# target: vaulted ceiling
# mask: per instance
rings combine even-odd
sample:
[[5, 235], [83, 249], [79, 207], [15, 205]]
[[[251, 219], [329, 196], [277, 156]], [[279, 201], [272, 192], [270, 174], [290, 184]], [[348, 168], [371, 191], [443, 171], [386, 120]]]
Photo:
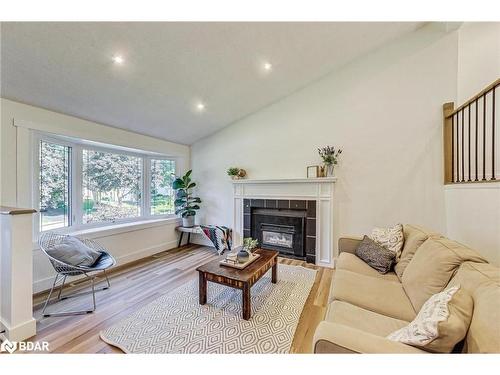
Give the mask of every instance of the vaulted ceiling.
[[[1, 96], [10, 99], [113, 126], [185, 144], [190, 144], [290, 94], [356, 58], [394, 39], [422, 27], [421, 23], [147, 23], [88, 23], [2, 23], [1, 36]], [[117, 64], [112, 58], [121, 56], [124, 62]], [[197, 107], [201, 102], [206, 106], [202, 111]]]

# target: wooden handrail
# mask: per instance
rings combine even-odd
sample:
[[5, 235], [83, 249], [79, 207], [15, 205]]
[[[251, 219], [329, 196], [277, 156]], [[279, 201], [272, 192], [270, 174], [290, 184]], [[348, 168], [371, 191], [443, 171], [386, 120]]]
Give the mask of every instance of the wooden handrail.
[[486, 87], [477, 94], [468, 100], [463, 104], [450, 113], [447, 114], [446, 117], [447, 118], [451, 117], [482, 97], [491, 91], [496, 87], [500, 85], [500, 78], [498, 78], [498, 79]]

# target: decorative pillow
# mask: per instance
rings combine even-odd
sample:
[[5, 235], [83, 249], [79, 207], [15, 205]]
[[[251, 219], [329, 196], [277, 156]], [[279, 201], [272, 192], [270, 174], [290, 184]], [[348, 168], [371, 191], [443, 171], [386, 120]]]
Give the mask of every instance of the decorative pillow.
[[393, 226], [388, 228], [373, 228], [370, 238], [380, 245], [391, 251], [395, 253], [396, 262], [398, 261], [401, 255], [401, 251], [403, 246], [404, 241], [403, 226], [402, 224], [397, 224]]
[[460, 290], [460, 285], [456, 285], [434, 295], [429, 298], [413, 321], [406, 326], [394, 332], [387, 336], [388, 339], [419, 347], [429, 351], [443, 353], [449, 353], [453, 350], [454, 346], [464, 338], [471, 322], [473, 307], [473, 301], [470, 295], [464, 290]]
[[75, 266], [90, 266], [94, 264], [101, 255], [101, 253], [90, 248], [77, 238], [72, 236], [67, 236], [58, 244], [53, 246], [51, 249], [47, 250], [47, 253], [54, 258], [62, 262]]
[[379, 272], [383, 274], [387, 273], [390, 270], [395, 258], [395, 253], [378, 244], [367, 236], [365, 235], [363, 239], [358, 246], [355, 251], [355, 255], [362, 259], [364, 261], [370, 266], [375, 269]]

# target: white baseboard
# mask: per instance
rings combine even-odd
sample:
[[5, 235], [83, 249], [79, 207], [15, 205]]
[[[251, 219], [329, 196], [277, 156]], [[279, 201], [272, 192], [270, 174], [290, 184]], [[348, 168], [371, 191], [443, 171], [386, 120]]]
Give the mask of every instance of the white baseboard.
[[22, 341], [35, 335], [36, 333], [36, 321], [34, 318], [30, 318], [30, 319], [22, 323], [12, 327], [10, 327], [7, 323], [3, 322], [2, 325], [5, 330], [4, 337], [10, 341]]
[[[139, 259], [147, 257], [158, 253], [164, 251], [177, 247], [177, 240], [166, 242], [154, 246], [138, 250], [115, 258], [117, 262], [117, 265], [121, 265], [129, 263]], [[34, 293], [38, 293], [50, 289], [54, 280], [55, 274], [48, 277], [34, 281], [33, 285], [33, 289]], [[80, 276], [72, 279], [73, 281], [81, 278], [84, 276]]]

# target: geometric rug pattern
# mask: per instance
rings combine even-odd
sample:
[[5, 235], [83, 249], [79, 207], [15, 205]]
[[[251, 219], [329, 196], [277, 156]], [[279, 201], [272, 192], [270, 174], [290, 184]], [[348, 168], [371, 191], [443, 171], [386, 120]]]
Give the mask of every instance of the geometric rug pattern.
[[249, 321], [242, 320], [242, 291], [214, 283], [208, 282], [207, 305], [199, 305], [198, 296], [198, 277], [152, 302], [116, 324], [99, 333], [104, 341], [121, 349], [127, 353], [289, 353], [296, 328], [302, 311], [315, 279], [316, 270], [295, 266], [278, 264], [278, 284], [271, 284], [271, 270], [262, 277], [251, 289], [251, 301], [252, 315]]

